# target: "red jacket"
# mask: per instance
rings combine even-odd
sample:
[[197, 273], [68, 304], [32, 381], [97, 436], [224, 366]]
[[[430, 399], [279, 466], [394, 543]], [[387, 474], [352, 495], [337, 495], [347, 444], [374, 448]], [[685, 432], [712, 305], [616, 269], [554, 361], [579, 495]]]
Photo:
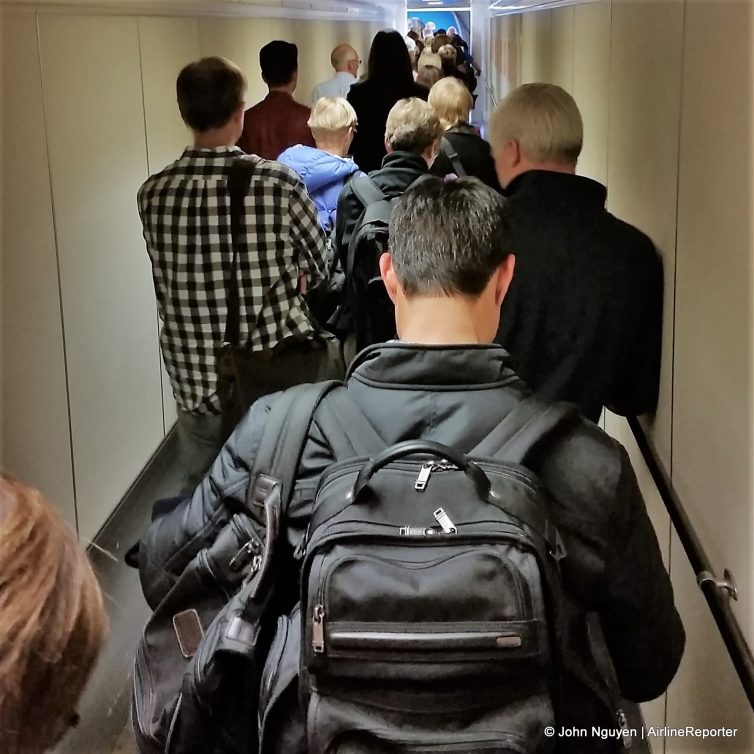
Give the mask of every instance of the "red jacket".
[[296, 102], [291, 95], [281, 91], [271, 91], [263, 100], [246, 111], [243, 131], [237, 145], [247, 153], [257, 155], [265, 159], [274, 160], [288, 147], [298, 144], [316, 146], [307, 123], [311, 113], [310, 108]]

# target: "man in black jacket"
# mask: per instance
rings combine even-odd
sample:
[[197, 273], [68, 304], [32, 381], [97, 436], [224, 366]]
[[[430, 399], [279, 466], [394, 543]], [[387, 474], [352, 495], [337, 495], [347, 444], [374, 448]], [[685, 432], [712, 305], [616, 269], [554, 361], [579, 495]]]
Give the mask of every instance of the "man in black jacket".
[[[385, 146], [388, 154], [383, 159], [381, 169], [370, 172], [369, 176], [388, 198], [400, 196], [417, 178], [427, 174], [437, 155], [443, 130], [438, 117], [426, 102], [417, 98], [398, 100], [389, 112], [385, 132]], [[345, 272], [349, 242], [365, 209], [350, 186], [346, 184], [338, 200], [334, 238], [335, 250]]]
[[[435, 440], [467, 452], [507, 416], [529, 391], [510, 368], [508, 355], [501, 347], [490, 344], [498, 328], [500, 306], [513, 275], [514, 257], [508, 253], [510, 245], [504, 198], [474, 178], [448, 182], [431, 177], [411, 188], [398, 203], [391, 223], [392, 253], [383, 255], [379, 266], [395, 308], [400, 341], [371, 347], [360, 354], [346, 382], [349, 393], [386, 445], [412, 439]], [[622, 695], [635, 702], [649, 700], [663, 693], [676, 672], [684, 648], [684, 632], [673, 602], [672, 588], [626, 451], [591, 422], [578, 416], [526, 461], [550, 492], [552, 516], [568, 552], [561, 564], [570, 620], [563, 636], [568, 724], [590, 729], [592, 725], [608, 724], [603, 685], [590, 649], [590, 627], [600, 623]], [[253, 405], [190, 500], [152, 525], [141, 544], [148, 566], [141, 575], [163, 592], [198, 551], [212, 541], [218, 529], [245, 501], [254, 459], [274, 396], [269, 396]], [[284, 514], [289, 544], [295, 549], [305, 535], [318, 478], [334, 457], [315, 415], [300, 463], [291, 504]], [[620, 742], [580, 738], [560, 740], [558, 751], [588, 753], [620, 750]]]
[[604, 405], [623, 416], [654, 411], [658, 395], [661, 342], [663, 281], [661, 262], [650, 238], [605, 210], [607, 189], [595, 181], [574, 174], [582, 143], [582, 120], [574, 99], [559, 86], [537, 83], [520, 86], [502, 101], [491, 117], [488, 135], [493, 148], [498, 176], [509, 200], [512, 230], [511, 245], [517, 259], [515, 279], [505, 300], [496, 341], [509, 350], [518, 373], [540, 396], [577, 403], [587, 417], [597, 421]]

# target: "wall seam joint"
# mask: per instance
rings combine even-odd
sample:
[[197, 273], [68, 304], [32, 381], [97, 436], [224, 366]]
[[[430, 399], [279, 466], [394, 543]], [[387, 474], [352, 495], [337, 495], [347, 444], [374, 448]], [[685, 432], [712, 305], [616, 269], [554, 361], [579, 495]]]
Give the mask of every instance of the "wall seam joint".
[[49, 143], [47, 111], [44, 94], [45, 89], [41, 45], [41, 36], [39, 12], [35, 12], [35, 21], [38, 63], [40, 75], [40, 81], [43, 125], [50, 196], [57, 280], [59, 297], [59, 304], [65, 379], [66, 407], [68, 419], [69, 451], [70, 453], [75, 525], [77, 534], [80, 534], [79, 527], [78, 498], [77, 492], [75, 456], [73, 438], [73, 428], [70, 391], [69, 366], [68, 362], [62, 280], [55, 201]]

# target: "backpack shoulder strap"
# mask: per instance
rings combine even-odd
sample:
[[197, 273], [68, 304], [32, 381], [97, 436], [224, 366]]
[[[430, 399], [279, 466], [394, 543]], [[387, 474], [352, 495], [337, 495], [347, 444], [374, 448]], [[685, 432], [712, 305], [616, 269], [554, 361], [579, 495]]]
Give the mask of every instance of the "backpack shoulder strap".
[[349, 184], [352, 189], [354, 194], [364, 207], [365, 209], [370, 205], [383, 200], [387, 198], [384, 193], [368, 175], [363, 175], [352, 180]]
[[533, 395], [529, 395], [517, 403], [511, 412], [484, 438], [470, 451], [469, 455], [490, 458], [498, 458], [512, 463], [525, 464], [526, 459], [533, 449], [557, 428], [577, 415], [575, 407], [569, 404], [545, 402]]
[[441, 140], [441, 150], [450, 162], [456, 175], [460, 178], [468, 176], [458, 154], [450, 141], [447, 137], [443, 136]]
[[264, 507], [263, 499], [273, 482], [280, 483], [280, 500], [284, 511], [291, 497], [300, 461], [314, 412], [326, 394], [341, 384], [338, 380], [317, 383], [298, 385], [283, 392], [272, 406], [253, 466], [247, 501], [251, 510]]
[[318, 410], [316, 420], [338, 461], [359, 456], [373, 456], [385, 449], [387, 445], [353, 399], [346, 387], [342, 386], [331, 391], [321, 403]]
[[358, 247], [366, 226], [375, 223], [385, 223], [389, 222], [392, 206], [392, 200], [384, 194], [367, 175], [354, 180], [351, 184], [355, 195], [364, 206], [364, 210], [360, 215], [351, 235], [347, 252], [346, 273], [347, 279], [352, 279]]

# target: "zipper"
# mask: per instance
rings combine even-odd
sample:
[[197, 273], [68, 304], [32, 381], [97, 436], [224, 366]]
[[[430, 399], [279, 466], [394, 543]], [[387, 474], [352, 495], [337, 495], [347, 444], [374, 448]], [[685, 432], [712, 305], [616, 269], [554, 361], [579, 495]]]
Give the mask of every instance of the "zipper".
[[457, 534], [457, 529], [453, 522], [443, 508], [439, 508], [434, 511], [433, 515], [435, 519], [441, 527], [445, 534]]
[[394, 731], [376, 730], [375, 733], [380, 740], [400, 746], [402, 751], [408, 754], [429, 754], [433, 752], [448, 752], [455, 754], [462, 752], [480, 752], [489, 751], [495, 754], [526, 754], [528, 750], [525, 745], [525, 739], [520, 735], [513, 733], [480, 731], [476, 733], [458, 734], [447, 733], [434, 736], [430, 734], [423, 735], [403, 733], [396, 735]]
[[315, 654], [322, 654], [325, 650], [325, 610], [323, 604], [316, 604], [313, 609], [312, 624], [312, 649]]
[[[146, 738], [150, 741], [156, 743], [157, 739], [151, 734], [153, 712], [154, 710], [154, 694], [149, 671], [143, 649], [144, 637], [142, 637], [142, 641], [137, 646], [136, 652], [135, 673], [135, 679], [139, 681], [140, 690], [142, 694], [134, 694], [135, 702], [134, 706], [139, 730], [142, 736]], [[145, 688], [147, 692], [146, 704], [139, 704], [137, 700], [141, 697]]]
[[437, 471], [454, 470], [458, 470], [458, 466], [446, 461], [431, 461], [424, 464], [420, 470], [414, 485], [414, 489], [418, 491], [424, 491], [429, 481], [431, 474]]
[[231, 559], [228, 564], [229, 569], [236, 573], [240, 571], [262, 551], [262, 544], [257, 537], [253, 537], [244, 543], [238, 551]]
[[[529, 474], [524, 471], [517, 465], [507, 463], [503, 461], [493, 463], [475, 460], [474, 462], [483, 470], [519, 481], [531, 491], [539, 494], [543, 492], [542, 486]], [[357, 472], [369, 461], [371, 457], [362, 457], [331, 466], [327, 475], [322, 477], [315, 496], [320, 496], [329, 486], [350, 473]], [[409, 472], [415, 472], [417, 462], [394, 461], [389, 465], [394, 469]], [[431, 463], [445, 466], [442, 470], [451, 470], [458, 468], [448, 461], [431, 462]], [[431, 464], [427, 461], [421, 468]]]
[[277, 623], [277, 629], [275, 639], [280, 643], [271, 647], [266, 663], [270, 663], [274, 670], [272, 671], [263, 688], [263, 693], [260, 697], [260, 710], [270, 708], [270, 694], [279, 674], [280, 664], [287, 640], [289, 630], [290, 620], [289, 616], [279, 616]]
[[[468, 650], [519, 649], [523, 644], [522, 636], [518, 632], [501, 630], [424, 632], [418, 631], [385, 631], [348, 629], [332, 629], [327, 637], [323, 637], [323, 645], [331, 643], [349, 649], [391, 649], [399, 651], [445, 651]], [[324, 646], [320, 654], [325, 651]]]
[[[633, 739], [628, 723], [627, 717], [622, 708], [618, 708], [616, 714], [616, 718], [618, 722], [621, 733], [621, 738], [624, 749], [629, 749], [632, 745]], [[629, 731], [625, 733], [625, 735], [623, 731]]]

